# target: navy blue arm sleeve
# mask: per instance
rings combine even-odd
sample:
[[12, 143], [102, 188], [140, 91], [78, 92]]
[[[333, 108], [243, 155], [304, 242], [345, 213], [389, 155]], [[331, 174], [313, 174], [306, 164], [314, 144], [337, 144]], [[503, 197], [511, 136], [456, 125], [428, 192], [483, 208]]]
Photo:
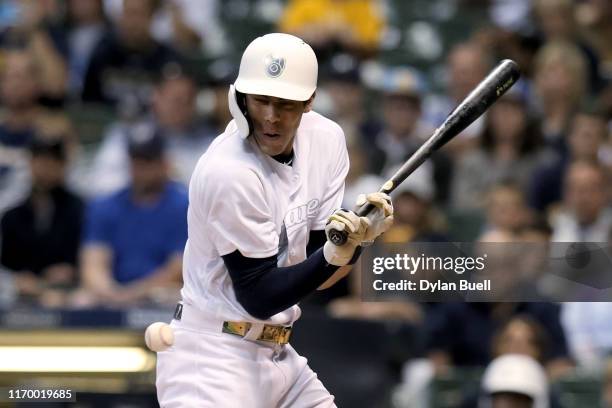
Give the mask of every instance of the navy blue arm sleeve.
[[244, 256], [237, 250], [222, 257], [232, 280], [237, 299], [247, 312], [256, 318], [264, 320], [294, 305], [306, 296], [314, 291], [334, 274], [340, 267], [328, 264], [323, 255], [323, 251], [320, 247], [310, 254], [307, 259], [298, 264], [285, 267], [277, 267], [277, 255], [265, 258], [249, 258]]
[[327, 240], [326, 235], [324, 230], [312, 230], [309, 235], [309, 239], [306, 250], [307, 256], [312, 255], [315, 251], [323, 246]]

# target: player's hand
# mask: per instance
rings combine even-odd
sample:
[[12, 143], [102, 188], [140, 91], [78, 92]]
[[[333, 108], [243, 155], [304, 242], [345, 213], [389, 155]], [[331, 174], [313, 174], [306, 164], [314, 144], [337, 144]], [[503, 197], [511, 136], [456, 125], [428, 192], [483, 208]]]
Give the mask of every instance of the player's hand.
[[[371, 222], [365, 217], [360, 217], [352, 211], [343, 209], [338, 209], [330, 216], [326, 225], [325, 230], [328, 240], [324, 246], [324, 257], [329, 264], [340, 266], [347, 265], [352, 258], [356, 249], [366, 237], [366, 232]], [[329, 241], [329, 234], [330, 230], [347, 231], [347, 240], [345, 244], [338, 246]]]
[[370, 244], [379, 236], [388, 230], [391, 226], [393, 222], [393, 217], [394, 211], [391, 199], [389, 195], [381, 192], [374, 192], [376, 193], [362, 194], [358, 196], [356, 204], [358, 208], [370, 203], [376, 208], [367, 215], [369, 222], [369, 226], [363, 239], [362, 245], [366, 246]]

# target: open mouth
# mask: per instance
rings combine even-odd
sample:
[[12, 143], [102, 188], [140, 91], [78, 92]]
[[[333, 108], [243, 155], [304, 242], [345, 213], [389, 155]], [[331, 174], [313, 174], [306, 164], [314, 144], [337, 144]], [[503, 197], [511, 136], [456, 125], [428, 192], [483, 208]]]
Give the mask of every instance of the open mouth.
[[265, 136], [269, 138], [279, 138], [280, 136], [280, 134], [276, 133], [264, 133]]

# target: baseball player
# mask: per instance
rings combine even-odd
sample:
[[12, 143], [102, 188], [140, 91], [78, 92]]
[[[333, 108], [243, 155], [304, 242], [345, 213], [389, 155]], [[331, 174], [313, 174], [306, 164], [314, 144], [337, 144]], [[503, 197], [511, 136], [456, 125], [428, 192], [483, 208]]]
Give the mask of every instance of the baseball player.
[[[171, 326], [174, 332], [174, 345], [158, 354], [157, 391], [161, 407], [334, 407], [333, 398], [306, 363], [288, 343], [293, 324], [300, 316], [299, 301], [314, 290], [327, 288], [347, 274], [364, 246], [390, 227], [393, 211], [389, 197], [379, 192], [360, 197], [360, 204], [371, 203], [377, 208], [368, 218], [357, 216], [354, 212], [340, 209], [349, 162], [343, 131], [336, 123], [311, 110], [317, 82], [317, 59], [311, 47], [299, 38], [285, 34], [268, 34], [254, 40], [246, 49], [241, 60], [238, 78], [229, 90], [229, 106], [233, 119], [198, 162], [190, 182], [188, 220], [189, 237], [184, 254], [182, 301], [177, 307]], [[348, 242], [336, 247], [325, 236], [331, 228], [348, 231]]]

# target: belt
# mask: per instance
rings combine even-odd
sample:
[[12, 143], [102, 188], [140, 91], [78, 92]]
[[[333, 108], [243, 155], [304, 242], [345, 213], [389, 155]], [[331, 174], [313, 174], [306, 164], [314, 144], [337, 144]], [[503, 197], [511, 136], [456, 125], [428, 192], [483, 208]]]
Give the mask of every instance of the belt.
[[262, 341], [280, 345], [288, 344], [292, 330], [292, 326], [278, 325], [273, 325], [261, 323], [228, 321], [224, 321], [218, 320], [190, 305], [179, 302], [176, 307], [174, 315], [174, 319], [183, 323], [197, 330], [205, 330], [218, 333], [220, 329], [224, 333], [232, 334], [251, 341]]
[[[280, 345], [284, 345], [288, 343], [291, 335], [292, 330], [292, 326], [272, 325], [268, 325], [266, 324], [257, 338], [255, 340], [275, 343]], [[247, 322], [240, 322], [224, 321], [223, 323], [222, 332], [235, 335], [242, 337], [245, 337], [251, 328], [253, 323]]]

